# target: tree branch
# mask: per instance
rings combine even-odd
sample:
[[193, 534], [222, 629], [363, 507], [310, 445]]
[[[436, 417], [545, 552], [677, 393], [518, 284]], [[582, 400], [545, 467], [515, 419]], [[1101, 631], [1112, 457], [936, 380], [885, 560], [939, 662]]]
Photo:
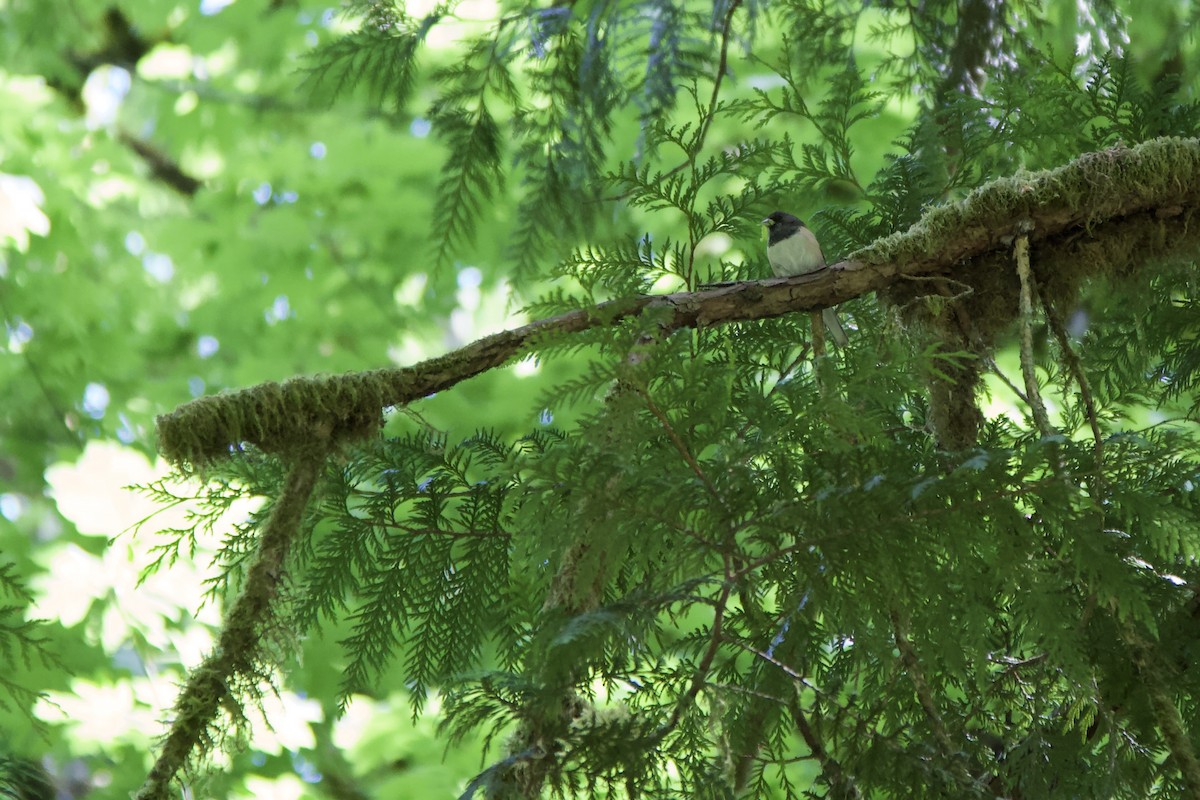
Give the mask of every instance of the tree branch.
[[996, 297], [1014, 288], [999, 279], [1009, 244], [1025, 224], [1032, 222], [1039, 284], [1054, 299], [1070, 296], [1086, 277], [1127, 273], [1150, 261], [1186, 258], [1200, 251], [1200, 227], [1190, 223], [1200, 208], [1200, 139], [1161, 138], [1131, 148], [1119, 147], [1088, 154], [1060, 168], [995, 180], [960, 202], [930, 209], [909, 231], [888, 236], [851, 255], [853, 259], [805, 276], [742, 282], [700, 291], [618, 299], [486, 337], [453, 352], [407, 367], [266, 383], [240, 391], [197, 399], [157, 419], [161, 453], [176, 464], [196, 466], [226, 456], [249, 443], [267, 452], [281, 452], [310, 439], [314, 428], [332, 430], [335, 442], [363, 438], [378, 432], [383, 408], [407, 404], [502, 365], [545, 340], [652, 314], [661, 333], [760, 319], [830, 307], [872, 291], [910, 286], [912, 276], [949, 275], [970, 286], [985, 286], [962, 302], [987, 302], [992, 310], [982, 341], [987, 344], [1016, 315], [1017, 297]]
[[146, 162], [153, 176], [184, 196], [193, 197], [203, 184], [200, 180], [186, 173], [179, 164], [162, 150], [149, 141], [136, 137], [125, 131], [119, 131], [116, 135], [117, 140], [131, 149]]

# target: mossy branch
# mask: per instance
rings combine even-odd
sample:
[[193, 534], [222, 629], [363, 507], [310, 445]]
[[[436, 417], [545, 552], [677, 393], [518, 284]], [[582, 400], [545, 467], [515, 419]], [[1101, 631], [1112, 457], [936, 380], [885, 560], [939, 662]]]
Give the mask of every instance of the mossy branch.
[[899, 305], [921, 313], [912, 296], [927, 290], [911, 276], [945, 276], [973, 288], [963, 300], [981, 342], [987, 344], [1018, 315], [1020, 288], [1009, 265], [1009, 250], [1017, 233], [1028, 225], [1037, 282], [1047, 302], [1060, 307], [1086, 277], [1131, 272], [1144, 263], [1189, 257], [1200, 251], [1200, 228], [1192, 221], [1200, 206], [1200, 139], [1161, 138], [1130, 148], [1118, 147], [1085, 155], [1058, 169], [997, 179], [958, 202], [931, 209], [907, 231], [888, 236], [853, 254], [850, 260], [809, 276], [742, 282], [701, 291], [619, 299], [486, 337], [451, 353], [409, 367], [289, 380], [191, 401], [157, 420], [161, 452], [175, 464], [200, 466], [250, 443], [268, 452], [284, 452], [313, 438], [313, 430], [331, 430], [334, 442], [372, 436], [378, 429], [384, 407], [405, 405], [510, 361], [547, 336], [565, 335], [653, 313], [663, 332], [780, 316], [787, 313], [819, 310], [877, 290]]
[[157, 759], [135, 800], [167, 800], [172, 779], [189, 764], [198, 745], [209, 748], [220, 734], [215, 722], [222, 709], [235, 719], [242, 719], [244, 695], [255, 692], [266, 673], [264, 649], [271, 642], [276, 620], [274, 606], [285, 572], [285, 564], [302, 524], [304, 512], [320, 474], [327, 451], [315, 442], [301, 450], [288, 453], [292, 465], [284, 486], [263, 529], [258, 554], [247, 575], [244, 590], [229, 611], [215, 648], [191, 674], [176, 703], [174, 720]]

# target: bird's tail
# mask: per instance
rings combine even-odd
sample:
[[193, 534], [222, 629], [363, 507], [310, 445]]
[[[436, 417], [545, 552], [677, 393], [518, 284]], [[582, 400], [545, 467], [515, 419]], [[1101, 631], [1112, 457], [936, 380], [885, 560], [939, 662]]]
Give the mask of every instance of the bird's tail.
[[833, 341], [840, 347], [846, 347], [850, 341], [838, 318], [836, 311], [832, 308], [827, 308], [822, 311], [823, 321]]

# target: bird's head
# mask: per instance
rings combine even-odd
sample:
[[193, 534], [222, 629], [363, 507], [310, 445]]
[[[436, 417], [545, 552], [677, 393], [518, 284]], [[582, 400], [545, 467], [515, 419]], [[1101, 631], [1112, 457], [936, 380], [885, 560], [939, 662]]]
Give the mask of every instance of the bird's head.
[[769, 229], [778, 225], [782, 225], [792, 227], [804, 227], [803, 221], [791, 214], [780, 211], [774, 211], [761, 221], [761, 224], [765, 226]]
[[760, 222], [764, 227], [763, 237], [770, 245], [787, 239], [805, 228], [803, 221], [791, 214], [781, 211], [774, 211]]

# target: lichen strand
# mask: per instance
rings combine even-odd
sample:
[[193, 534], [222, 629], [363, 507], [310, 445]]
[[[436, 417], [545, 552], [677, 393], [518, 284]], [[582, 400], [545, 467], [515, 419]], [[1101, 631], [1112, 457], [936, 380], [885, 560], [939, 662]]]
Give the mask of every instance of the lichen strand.
[[249, 443], [268, 453], [291, 454], [303, 451], [316, 443], [324, 449], [329, 441], [338, 444], [374, 435], [382, 423], [382, 411], [388, 397], [398, 393], [397, 382], [402, 379], [398, 370], [376, 370], [342, 375], [294, 378], [283, 383], [269, 382], [235, 392], [200, 398], [156, 419], [160, 452], [171, 462], [180, 466], [199, 466], [227, 456], [235, 449]]

